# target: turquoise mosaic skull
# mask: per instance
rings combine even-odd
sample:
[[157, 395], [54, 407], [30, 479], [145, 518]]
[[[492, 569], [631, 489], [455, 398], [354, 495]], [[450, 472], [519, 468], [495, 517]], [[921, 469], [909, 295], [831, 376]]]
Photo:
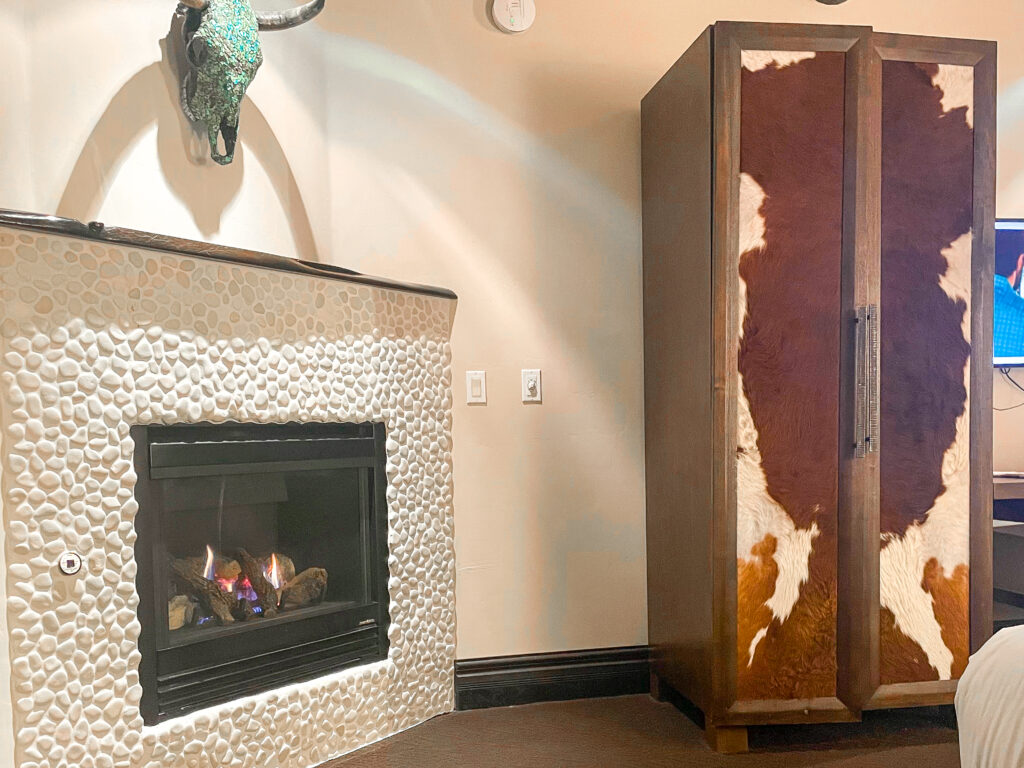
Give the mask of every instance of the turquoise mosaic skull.
[[[178, 11], [186, 13], [182, 29], [186, 64], [181, 93], [183, 110], [190, 119], [205, 126], [209, 140], [212, 159], [223, 166], [232, 162], [238, 133], [241, 104], [247, 90], [263, 61], [259, 32], [291, 28], [310, 20], [322, 10], [325, 0], [313, 0], [300, 7], [278, 12], [256, 12], [247, 0], [182, 0]], [[220, 151], [219, 140], [223, 140], [224, 152]]]

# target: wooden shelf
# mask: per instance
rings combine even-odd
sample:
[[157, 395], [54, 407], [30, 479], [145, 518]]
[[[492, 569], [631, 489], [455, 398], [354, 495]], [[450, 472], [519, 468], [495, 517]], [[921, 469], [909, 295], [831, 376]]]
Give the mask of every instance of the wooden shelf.
[[998, 477], [993, 478], [994, 489], [994, 499], [998, 500], [1003, 499], [1024, 499], [1024, 478]]
[[997, 601], [993, 602], [993, 627], [995, 631], [1005, 628], [1024, 624], [1024, 607], [1019, 606]]

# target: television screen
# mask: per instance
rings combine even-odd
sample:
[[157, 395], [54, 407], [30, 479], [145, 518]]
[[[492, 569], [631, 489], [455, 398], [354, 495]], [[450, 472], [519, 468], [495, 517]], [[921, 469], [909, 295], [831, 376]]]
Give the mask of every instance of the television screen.
[[1024, 299], [1021, 288], [1024, 269], [1024, 219], [1012, 220], [997, 220], [995, 238], [995, 280], [993, 301], [994, 307], [993, 337], [994, 343], [994, 363], [996, 367], [1024, 366]]

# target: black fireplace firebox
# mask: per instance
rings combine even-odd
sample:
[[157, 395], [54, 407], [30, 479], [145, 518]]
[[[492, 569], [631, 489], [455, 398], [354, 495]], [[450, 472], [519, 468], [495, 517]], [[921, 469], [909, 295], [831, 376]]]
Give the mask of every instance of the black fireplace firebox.
[[384, 426], [380, 424], [318, 424], [137, 426], [132, 428], [137, 476], [137, 586], [140, 597], [142, 716], [150, 725], [200, 708], [386, 657], [388, 649], [388, 568]]

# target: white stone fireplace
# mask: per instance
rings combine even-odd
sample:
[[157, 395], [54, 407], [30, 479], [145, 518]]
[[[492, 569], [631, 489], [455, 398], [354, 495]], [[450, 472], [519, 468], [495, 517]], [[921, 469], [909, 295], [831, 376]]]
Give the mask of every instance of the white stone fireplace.
[[[176, 767], [308, 768], [452, 709], [455, 639], [451, 432], [450, 332], [456, 301], [447, 292], [341, 274], [283, 272], [278, 261], [118, 230], [87, 229], [73, 222], [36, 222], [0, 216], [0, 404], [6, 627], [0, 623], [0, 714], [0, 765], [28, 768]], [[387, 659], [222, 704], [147, 727], [138, 708], [141, 697], [135, 517], [136, 513], [133, 426], [197, 423], [379, 422], [386, 427], [387, 524], [390, 621]], [[56, 565], [65, 550], [82, 555], [80, 573], [66, 577]]]

